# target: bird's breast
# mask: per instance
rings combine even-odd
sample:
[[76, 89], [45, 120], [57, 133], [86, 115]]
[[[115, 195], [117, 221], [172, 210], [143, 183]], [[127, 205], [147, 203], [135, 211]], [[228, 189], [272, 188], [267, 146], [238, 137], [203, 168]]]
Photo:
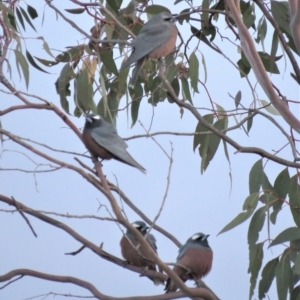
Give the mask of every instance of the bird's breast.
[[92, 137], [90, 133], [91, 132], [83, 132], [82, 137], [82, 139], [86, 147], [91, 153], [93, 155], [96, 157], [100, 157], [102, 159], [110, 159], [114, 157], [111, 153], [97, 143]]
[[168, 39], [158, 47], [151, 52], [149, 53], [148, 57], [154, 59], [158, 59], [166, 56], [172, 52], [173, 51], [174, 51], [175, 46], [178, 33], [177, 29], [175, 24], [171, 24], [172, 28], [170, 31], [170, 35]]

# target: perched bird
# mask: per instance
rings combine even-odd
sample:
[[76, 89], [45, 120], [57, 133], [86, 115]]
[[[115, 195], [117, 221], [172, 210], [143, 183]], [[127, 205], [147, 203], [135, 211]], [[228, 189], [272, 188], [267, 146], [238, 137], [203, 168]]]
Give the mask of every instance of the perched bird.
[[[207, 239], [209, 236], [202, 233], [197, 233], [190, 237], [187, 241], [179, 250], [179, 255], [178, 255], [176, 264], [172, 270], [185, 282], [189, 279], [200, 279], [209, 273], [212, 267], [213, 253], [208, 243]], [[166, 293], [170, 292], [174, 292], [177, 290], [177, 286], [169, 278], [165, 287]]]
[[90, 114], [86, 116], [86, 122], [83, 131], [82, 135], [82, 139], [86, 147], [96, 158], [99, 157], [102, 159], [111, 159], [113, 158], [119, 161], [129, 165], [135, 167], [141, 171], [141, 172], [146, 173], [146, 171], [139, 163], [135, 161], [132, 157], [126, 150], [128, 146], [124, 140], [118, 135], [115, 127], [101, 118], [99, 115], [94, 114]]
[[[129, 230], [127, 230], [126, 234], [122, 237], [120, 243], [122, 256], [123, 256], [125, 260], [133, 265], [140, 267], [146, 267], [150, 270], [157, 271], [156, 265], [151, 258], [151, 253], [141, 245], [137, 247], [140, 243], [135, 237], [133, 233]], [[142, 221], [137, 221], [131, 224], [144, 236], [147, 234], [148, 226]], [[156, 238], [150, 233], [146, 236], [146, 240], [155, 252], [157, 253]], [[154, 278], [149, 278], [153, 281], [155, 285], [164, 284], [164, 282]], [[162, 272], [161, 270], [158, 271]]]
[[150, 21], [146, 23], [137, 36], [132, 42], [131, 44], [133, 48], [132, 52], [129, 58], [122, 64], [121, 70], [128, 67], [136, 62], [136, 66], [133, 72], [132, 77], [129, 83], [129, 87], [134, 87], [137, 78], [146, 58], [150, 58], [157, 59], [162, 58], [166, 56], [173, 51], [175, 46], [178, 33], [175, 23], [177, 19], [168, 12], [162, 12], [158, 14], [153, 16]]

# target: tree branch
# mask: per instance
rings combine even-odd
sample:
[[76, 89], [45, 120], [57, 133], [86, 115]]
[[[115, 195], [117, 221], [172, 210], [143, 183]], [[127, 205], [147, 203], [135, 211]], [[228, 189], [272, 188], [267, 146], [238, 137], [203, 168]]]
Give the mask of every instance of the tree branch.
[[271, 82], [266, 72], [262, 62], [258, 54], [256, 49], [252, 38], [248, 30], [244, 24], [242, 19], [237, 9], [233, 0], [226, 0], [227, 3], [230, 9], [231, 16], [235, 22], [238, 28], [241, 44], [243, 51], [249, 62], [253, 70], [256, 77], [262, 88], [273, 105], [280, 113], [285, 120], [296, 132], [300, 133], [300, 123], [299, 119], [292, 114], [285, 102], [281, 100], [275, 92]]

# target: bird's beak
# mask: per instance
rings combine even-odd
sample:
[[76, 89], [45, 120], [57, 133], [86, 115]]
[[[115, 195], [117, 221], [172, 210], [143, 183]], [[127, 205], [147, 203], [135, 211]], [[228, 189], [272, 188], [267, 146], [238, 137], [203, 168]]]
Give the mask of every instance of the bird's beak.
[[172, 17], [170, 21], [175, 23], [177, 20], [178, 14], [172, 14]]
[[207, 240], [210, 235], [208, 235], [210, 234], [206, 235], [205, 240]]

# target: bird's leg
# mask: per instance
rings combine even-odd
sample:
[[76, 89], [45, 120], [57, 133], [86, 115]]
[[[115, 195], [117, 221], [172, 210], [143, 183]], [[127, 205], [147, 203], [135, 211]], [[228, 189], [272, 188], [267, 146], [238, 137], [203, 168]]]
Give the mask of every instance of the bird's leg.
[[159, 62], [159, 75], [162, 74], [164, 74], [166, 70], [166, 65], [164, 56], [163, 58], [162, 56], [159, 60], [160, 64]]
[[124, 267], [131, 264], [129, 261], [125, 260], [124, 259], [123, 264]]
[[202, 280], [197, 278], [195, 275], [191, 274], [195, 282], [195, 285], [198, 287], [204, 287]]
[[146, 273], [144, 272], [149, 270], [149, 267], [147, 266], [142, 268], [141, 267], [141, 272], [140, 277], [142, 277], [147, 276], [144, 274]]

